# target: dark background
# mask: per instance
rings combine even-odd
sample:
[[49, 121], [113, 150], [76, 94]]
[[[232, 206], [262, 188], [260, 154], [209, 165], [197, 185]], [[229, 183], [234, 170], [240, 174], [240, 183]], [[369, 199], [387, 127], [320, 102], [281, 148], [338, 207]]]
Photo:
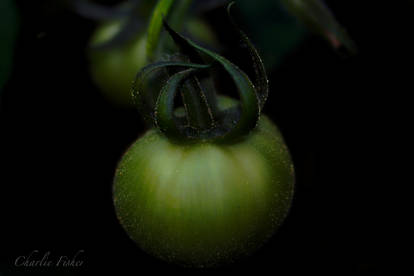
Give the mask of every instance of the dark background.
[[[269, 71], [271, 94], [264, 112], [280, 127], [293, 157], [297, 178], [296, 193], [290, 214], [276, 235], [254, 256], [223, 268], [212, 270], [189, 270], [170, 265], [146, 255], [130, 240], [117, 221], [112, 204], [111, 187], [115, 167], [123, 152], [144, 130], [137, 111], [116, 108], [104, 99], [89, 77], [85, 47], [95, 24], [63, 8], [54, 1], [18, 1], [21, 26], [15, 53], [14, 68], [1, 99], [1, 201], [0, 274], [35, 273], [55, 275], [59, 272], [66, 275], [110, 271], [117, 273], [128, 270], [138, 275], [144, 271], [204, 273], [217, 272], [264, 272], [325, 271], [336, 272], [375, 271], [400, 268], [406, 262], [397, 256], [394, 220], [392, 192], [397, 178], [391, 178], [389, 152], [394, 151], [392, 138], [397, 134], [397, 93], [405, 88], [405, 70], [398, 71], [408, 62], [408, 45], [404, 43], [409, 29], [402, 6], [395, 14], [389, 6], [369, 5], [368, 1], [326, 1], [358, 45], [360, 54], [343, 60], [321, 37], [310, 36], [277, 67]], [[42, 253], [50, 251], [52, 256], [73, 255], [79, 250], [86, 250], [78, 257], [85, 262], [79, 269], [51, 269], [16, 268], [13, 264], [16, 257], [27, 254], [36, 249]], [[220, 26], [221, 13], [216, 10], [213, 25]], [[226, 27], [220, 27], [217, 32], [225, 38]]]

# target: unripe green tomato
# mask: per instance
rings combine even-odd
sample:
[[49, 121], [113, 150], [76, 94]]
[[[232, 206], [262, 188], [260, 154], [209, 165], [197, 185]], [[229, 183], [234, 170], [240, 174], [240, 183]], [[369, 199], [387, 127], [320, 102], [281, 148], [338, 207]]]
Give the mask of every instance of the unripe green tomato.
[[[90, 71], [94, 82], [104, 94], [107, 99], [116, 104], [123, 106], [132, 104], [131, 94], [130, 92], [133, 81], [137, 73], [146, 63], [146, 40], [144, 35], [140, 33], [134, 40], [130, 41], [124, 45], [115, 48], [107, 49], [91, 49], [89, 53], [90, 67]], [[96, 45], [109, 40], [118, 33], [122, 25], [122, 21], [115, 21], [104, 24], [96, 30], [91, 39], [91, 45]]]
[[[104, 94], [107, 99], [116, 104], [122, 106], [132, 106], [133, 102], [131, 96], [131, 87], [137, 73], [147, 64], [146, 53], [146, 37], [144, 31], [134, 39], [124, 45], [109, 49], [91, 49], [89, 52], [90, 71], [94, 82]], [[191, 19], [185, 26], [190, 35], [198, 41], [211, 45], [217, 44], [214, 35], [209, 27], [202, 21], [198, 19]], [[123, 24], [123, 21], [113, 21], [102, 24], [91, 37], [90, 45], [98, 45], [111, 39], [119, 32]]]
[[130, 237], [145, 251], [166, 261], [186, 266], [204, 267], [215, 266], [232, 262], [255, 251], [272, 236], [287, 215], [292, 200], [294, 185], [294, 170], [290, 155], [279, 130], [267, 117], [262, 115], [257, 127], [246, 137], [236, 143], [226, 145], [203, 142], [192, 144], [175, 144], [154, 129], [149, 131], [129, 148], [119, 163], [114, 180], [113, 195], [114, 203], [118, 219]]

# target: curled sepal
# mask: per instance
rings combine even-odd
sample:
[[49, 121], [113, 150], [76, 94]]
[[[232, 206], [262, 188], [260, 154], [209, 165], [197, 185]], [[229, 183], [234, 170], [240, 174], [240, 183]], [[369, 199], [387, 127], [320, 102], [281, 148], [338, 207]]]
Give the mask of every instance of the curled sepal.
[[178, 121], [174, 113], [174, 100], [177, 93], [179, 87], [183, 82], [186, 79], [198, 69], [192, 68], [176, 73], [170, 78], [162, 89], [159, 95], [158, 99], [156, 103], [155, 114], [155, 122], [159, 130], [165, 134], [168, 138], [176, 140], [185, 140], [189, 137], [184, 133], [183, 128], [177, 121]]
[[231, 8], [235, 2], [230, 2], [227, 7], [227, 12], [231, 23], [234, 28], [238, 34], [242, 42], [246, 46], [245, 48], [251, 59], [254, 72], [254, 77], [253, 82], [255, 86], [257, 95], [259, 99], [260, 103], [260, 108], [263, 109], [263, 108], [268, 96], [269, 88], [267, 76], [264, 64], [257, 50], [253, 45], [250, 40], [247, 36], [237, 25], [233, 19], [231, 15]]
[[146, 122], [152, 123], [154, 119], [154, 111], [156, 104], [160, 91], [148, 89], [145, 88], [146, 81], [148, 81], [148, 76], [155, 71], [163, 68], [170, 67], [194, 68], [198, 68], [200, 69], [209, 67], [209, 65], [186, 63], [186, 62], [167, 61], [163, 62], [159, 62], [147, 65], [138, 73], [133, 84], [132, 89], [132, 95], [134, 103], [143, 117]]
[[235, 65], [225, 58], [209, 50], [198, 45], [189, 39], [182, 36], [170, 28], [170, 27], [164, 20], [164, 25], [169, 34], [178, 45], [189, 45], [204, 54], [208, 56], [223, 66], [235, 84], [240, 98], [240, 103], [242, 111], [238, 121], [225, 135], [215, 139], [216, 140], [221, 140], [225, 141], [242, 136], [250, 132], [256, 125], [259, 118], [260, 113], [259, 98], [258, 100], [256, 89], [246, 74]]

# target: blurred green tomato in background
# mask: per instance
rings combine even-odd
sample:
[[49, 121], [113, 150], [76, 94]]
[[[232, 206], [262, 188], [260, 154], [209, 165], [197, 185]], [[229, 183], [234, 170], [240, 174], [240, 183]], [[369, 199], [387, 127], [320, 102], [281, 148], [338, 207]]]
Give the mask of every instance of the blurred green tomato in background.
[[[146, 40], [144, 34], [140, 34], [132, 40], [121, 46], [109, 49], [95, 49], [93, 48], [89, 50], [90, 66], [90, 72], [95, 83], [105, 95], [110, 100], [117, 104], [124, 105], [128, 105], [131, 101], [130, 88], [136, 74], [146, 63]], [[119, 31], [122, 25], [122, 21], [114, 21], [109, 23], [105, 23], [96, 30], [91, 39], [91, 46], [97, 45], [109, 40]]]
[[[104, 23], [99, 26], [92, 36], [90, 43], [89, 57], [90, 65], [90, 71], [94, 82], [104, 94], [107, 99], [118, 106], [133, 106], [131, 95], [131, 87], [137, 73], [144, 66], [152, 60], [158, 59], [157, 52], [154, 48], [161, 46], [163, 53], [168, 52], [169, 45], [162, 39], [159, 40], [161, 45], [155, 44], [150, 46], [153, 53], [148, 53], [148, 49], [147, 38], [148, 34], [144, 28], [134, 36], [126, 42], [120, 45], [111, 45], [111, 47], [100, 48], [95, 46], [102, 45], [111, 40], [123, 29], [125, 25], [123, 20], [113, 20]], [[203, 21], [199, 19], [183, 16], [180, 20], [181, 29], [196, 41], [206, 45], [218, 45], [214, 34], [208, 25]], [[171, 12], [174, 13], [174, 5]], [[147, 57], [151, 54], [152, 58]]]

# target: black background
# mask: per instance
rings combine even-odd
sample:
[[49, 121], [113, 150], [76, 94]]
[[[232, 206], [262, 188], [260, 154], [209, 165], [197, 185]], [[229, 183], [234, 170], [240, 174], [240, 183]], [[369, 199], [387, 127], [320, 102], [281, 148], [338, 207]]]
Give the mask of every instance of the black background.
[[[392, 74], [408, 62], [408, 47], [404, 42], [408, 34], [409, 25], [405, 24], [404, 7], [395, 13], [389, 8], [362, 2], [374, 1], [327, 1], [341, 23], [345, 25], [359, 47], [359, 55], [342, 60], [322, 38], [312, 36], [285, 59], [282, 65], [269, 72], [271, 95], [264, 111], [280, 128], [290, 149], [297, 172], [296, 194], [290, 214], [281, 228], [265, 247], [252, 257], [220, 269], [192, 271], [164, 263], [145, 254], [128, 238], [116, 219], [111, 198], [111, 182], [117, 162], [124, 151], [144, 130], [137, 111], [114, 107], [103, 98], [89, 77], [85, 47], [95, 24], [60, 7], [56, 1], [18, 1], [22, 23], [15, 56], [14, 70], [1, 100], [1, 199], [2, 203], [0, 249], [3, 274], [24, 273], [77, 274], [108, 271], [115, 273], [130, 271], [138, 275], [144, 271], [204, 273], [217, 272], [256, 272], [331, 271], [374, 271], [400, 267], [404, 260], [395, 261], [398, 251], [394, 251], [393, 218], [391, 192], [396, 178], [390, 179], [389, 152], [393, 151], [391, 137], [397, 135], [395, 114], [399, 108], [395, 99], [398, 92], [404, 89], [404, 73]], [[51, 251], [52, 256], [73, 255], [80, 250], [85, 250], [79, 257], [85, 263], [79, 268], [55, 271], [55, 268], [16, 268], [13, 264], [16, 257], [28, 254], [35, 249], [41, 252]], [[220, 26], [220, 16], [216, 16], [215, 26]], [[224, 38], [225, 28], [217, 28]], [[384, 182], [391, 189], [383, 190]], [[393, 61], [400, 63], [393, 68]]]

